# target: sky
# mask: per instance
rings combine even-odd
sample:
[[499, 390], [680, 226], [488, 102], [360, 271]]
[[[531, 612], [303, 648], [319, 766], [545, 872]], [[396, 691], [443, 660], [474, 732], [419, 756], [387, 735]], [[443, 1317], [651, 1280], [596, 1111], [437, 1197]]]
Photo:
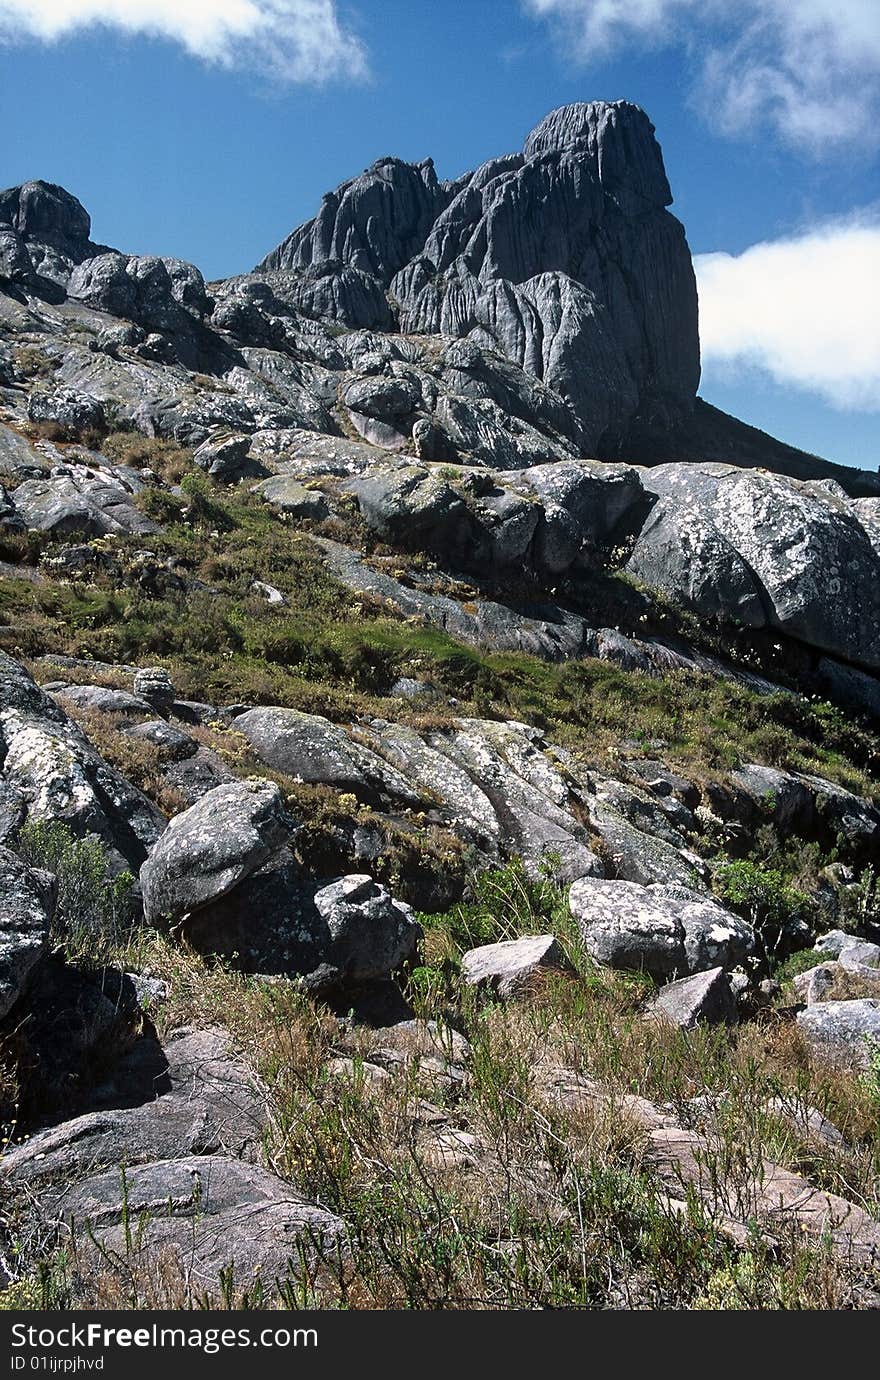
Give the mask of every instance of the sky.
[[674, 197], [673, 211], [685, 225], [701, 289], [702, 397], [786, 441], [844, 463], [875, 469], [880, 465], [880, 0], [254, 0], [0, 0], [0, 187], [38, 178], [62, 184], [91, 212], [94, 239], [130, 252], [169, 254], [193, 261], [210, 279], [248, 270], [297, 224], [315, 214], [322, 194], [382, 156], [433, 157], [439, 177], [452, 177], [519, 145], [546, 111], [570, 101], [626, 98], [645, 108], [656, 127]]

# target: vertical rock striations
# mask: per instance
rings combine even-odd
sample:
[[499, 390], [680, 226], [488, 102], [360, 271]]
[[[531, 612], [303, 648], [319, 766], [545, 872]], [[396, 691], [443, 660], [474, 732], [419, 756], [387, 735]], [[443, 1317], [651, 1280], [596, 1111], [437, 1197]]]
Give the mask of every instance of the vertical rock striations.
[[[496, 159], [454, 182], [438, 183], [430, 161], [415, 166], [386, 158], [324, 198], [318, 217], [295, 230], [255, 271], [301, 273], [331, 264], [366, 275], [388, 293], [401, 333], [463, 337], [505, 355], [565, 398], [581, 425], [583, 445], [594, 452], [618, 445], [636, 417], [661, 425], [690, 411], [700, 377], [696, 289], [688, 246], [680, 223], [667, 211], [671, 196], [653, 126], [640, 108], [622, 101], [571, 105], [552, 112], [528, 135], [523, 152]], [[357, 304], [341, 289], [322, 297], [348, 325]]]

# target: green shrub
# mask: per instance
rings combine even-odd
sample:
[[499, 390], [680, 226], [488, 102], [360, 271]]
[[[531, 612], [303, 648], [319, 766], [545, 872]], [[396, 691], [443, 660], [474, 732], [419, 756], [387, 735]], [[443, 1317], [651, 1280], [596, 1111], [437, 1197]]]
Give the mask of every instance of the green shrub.
[[53, 942], [70, 958], [99, 963], [108, 959], [131, 940], [133, 929], [131, 894], [134, 878], [130, 872], [112, 874], [105, 848], [96, 838], [77, 839], [66, 825], [56, 821], [34, 821], [24, 825], [19, 834], [18, 845], [21, 856], [30, 866], [47, 870], [56, 876], [58, 894], [52, 934]]
[[746, 858], [721, 864], [716, 876], [717, 891], [722, 901], [745, 919], [754, 927], [768, 961], [777, 962], [809, 942], [812, 905], [809, 897], [789, 884], [779, 869], [763, 867]]

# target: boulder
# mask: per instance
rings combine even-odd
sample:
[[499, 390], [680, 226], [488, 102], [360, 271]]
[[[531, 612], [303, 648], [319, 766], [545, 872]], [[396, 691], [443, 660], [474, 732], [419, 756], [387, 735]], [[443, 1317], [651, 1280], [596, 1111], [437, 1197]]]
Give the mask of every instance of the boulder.
[[164, 758], [180, 761], [193, 757], [199, 749], [199, 743], [175, 724], [169, 723], [162, 719], [157, 719], [131, 725], [125, 729], [130, 737], [149, 743], [158, 748]]
[[145, 919], [150, 924], [161, 918], [174, 923], [225, 895], [268, 861], [289, 841], [295, 825], [285, 811], [279, 786], [264, 780], [250, 780], [216, 787], [190, 808], [174, 816], [141, 869]]
[[798, 997], [809, 1006], [827, 1000], [835, 987], [837, 964], [833, 962], [820, 964], [794, 976], [792, 985]]
[[290, 517], [310, 519], [314, 521], [322, 521], [330, 515], [330, 507], [327, 500], [321, 492], [308, 488], [300, 481], [290, 476], [279, 474], [256, 483], [251, 489], [279, 512]]
[[55, 903], [54, 880], [48, 872], [29, 868], [14, 854], [4, 847], [0, 847], [0, 1019], [6, 1016], [23, 992], [34, 968], [47, 951], [50, 925]]
[[168, 671], [161, 667], [149, 667], [138, 670], [135, 674], [133, 683], [134, 693], [154, 709], [163, 712], [169, 712], [176, 698], [176, 692]]
[[52, 693], [63, 705], [102, 714], [117, 714], [129, 717], [139, 717], [153, 713], [152, 707], [145, 699], [125, 691], [98, 685], [69, 685]]
[[200, 952], [224, 956], [246, 971], [301, 977], [310, 992], [326, 992], [336, 988], [384, 979], [410, 957], [421, 932], [409, 907], [391, 897], [387, 890], [367, 875], [348, 875], [323, 885], [308, 881], [292, 858], [286, 857], [250, 876], [246, 885], [207, 905], [187, 919], [187, 940]]
[[340, 878], [319, 889], [313, 899], [315, 909], [327, 928], [330, 943], [325, 961], [338, 972], [343, 981], [362, 982], [383, 977], [397, 969], [403, 961], [412, 956], [421, 931], [409, 906], [392, 899], [384, 888], [365, 875], [353, 875]]
[[63, 822], [77, 837], [94, 836], [106, 846], [113, 871], [127, 868], [136, 872], [166, 823], [158, 809], [117, 771], [100, 757], [80, 729], [56, 703], [36, 685], [21, 665], [0, 651], [0, 768], [7, 791], [23, 804], [28, 820]]
[[[710, 522], [743, 560], [757, 580], [769, 623], [812, 647], [870, 670], [880, 668], [880, 559], [856, 516], [832, 495], [783, 476], [726, 465], [672, 463], [643, 472], [646, 489], [680, 506], [680, 522], [700, 531]], [[690, 567], [684, 566], [681, 573], [687, 583]]]
[[195, 451], [193, 457], [195, 464], [220, 483], [233, 483], [248, 474], [259, 473], [259, 467], [254, 463], [249, 461], [250, 435], [222, 435], [206, 440]]
[[831, 959], [836, 960], [844, 948], [861, 942], [858, 937], [840, 929], [833, 929], [820, 936], [816, 941], [814, 946], [817, 952]]
[[760, 586], [752, 571], [734, 547], [706, 515], [662, 498], [653, 509], [641, 531], [625, 567], [629, 574], [674, 602], [682, 603], [702, 616], [756, 628], [764, 627], [767, 621]]
[[159, 526], [136, 507], [132, 490], [123, 482], [111, 477], [77, 477], [72, 474], [59, 474], [50, 478], [26, 480], [15, 489], [14, 499], [17, 512], [30, 529], [56, 534], [74, 533], [95, 537], [117, 534], [149, 535], [160, 531]]
[[482, 946], [468, 951], [462, 956], [461, 967], [463, 981], [468, 986], [486, 990], [499, 998], [507, 1000], [525, 993], [548, 971], [574, 974], [575, 970], [553, 935], [523, 936], [523, 937]]
[[79, 433], [89, 428], [102, 429], [105, 424], [104, 408], [101, 403], [89, 395], [72, 388], [58, 388], [52, 390], [36, 389], [30, 395], [28, 401], [28, 416], [31, 421], [40, 423], [49, 422], [57, 424], [70, 439], [76, 438]]
[[662, 987], [646, 1008], [650, 1015], [686, 1030], [698, 1024], [734, 1024], [737, 1017], [736, 1002], [732, 992], [729, 975], [723, 967], [716, 967], [672, 982]]
[[869, 1067], [880, 1038], [880, 998], [864, 998], [853, 1000], [816, 1002], [797, 1014], [797, 1025], [813, 1055], [822, 1061], [845, 1066]]
[[[302, 782], [326, 784], [344, 792], [352, 792], [369, 801], [376, 801], [377, 786], [385, 773], [381, 760], [352, 741], [343, 729], [318, 716], [284, 708], [258, 707], [238, 715], [235, 720], [235, 731], [244, 735], [251, 747], [268, 766]], [[412, 792], [404, 785], [404, 795], [414, 799]]]
[[31, 478], [37, 478], [47, 473], [48, 467], [46, 460], [26, 439], [10, 428], [0, 423], [0, 473], [9, 477], [10, 485], [15, 480], [21, 481]]
[[610, 967], [643, 971], [660, 981], [717, 967], [732, 968], [748, 957], [755, 949], [755, 935], [750, 925], [708, 898], [684, 887], [655, 884], [643, 886], [628, 882], [584, 877], [573, 883], [569, 893], [569, 907], [581, 930], [587, 950], [597, 961]]
[[841, 950], [838, 956], [838, 963], [842, 968], [857, 973], [861, 968], [880, 969], [880, 945], [865, 941], [857, 941], [845, 945]]

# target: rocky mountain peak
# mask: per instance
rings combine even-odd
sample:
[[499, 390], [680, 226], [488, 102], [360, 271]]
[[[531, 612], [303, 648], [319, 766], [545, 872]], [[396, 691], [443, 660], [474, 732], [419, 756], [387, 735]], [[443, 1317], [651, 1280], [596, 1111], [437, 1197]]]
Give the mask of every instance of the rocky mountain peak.
[[[638, 106], [622, 101], [570, 105], [551, 112], [527, 137], [522, 154], [504, 155], [453, 181], [439, 183], [430, 160], [415, 165], [384, 159], [324, 198], [317, 216], [291, 233], [254, 271], [298, 273], [333, 262], [341, 275], [333, 299], [344, 324], [374, 327], [376, 293], [387, 292], [400, 333], [468, 338], [503, 355], [550, 386], [567, 401], [589, 450], [619, 443], [636, 415], [681, 416], [691, 409], [700, 377], [696, 286], [683, 228], [665, 209], [672, 199], [653, 125]], [[358, 319], [354, 290], [343, 279], [347, 268], [374, 278], [372, 295], [357, 284], [357, 297], [368, 306], [369, 319]]]

